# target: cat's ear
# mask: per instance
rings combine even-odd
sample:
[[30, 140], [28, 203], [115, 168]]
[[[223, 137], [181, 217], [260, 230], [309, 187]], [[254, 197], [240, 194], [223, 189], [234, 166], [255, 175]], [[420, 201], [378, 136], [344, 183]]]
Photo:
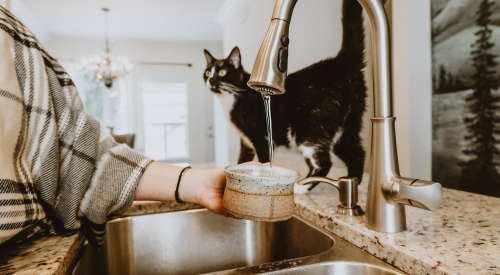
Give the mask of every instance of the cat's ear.
[[213, 63], [215, 59], [207, 49], [204, 49], [204, 53], [207, 63], [208, 64], [209, 64]]
[[235, 46], [237, 47], [234, 47], [229, 56], [228, 59], [230, 63], [231, 64], [237, 69], [239, 69], [241, 65], [241, 55], [239, 47]]

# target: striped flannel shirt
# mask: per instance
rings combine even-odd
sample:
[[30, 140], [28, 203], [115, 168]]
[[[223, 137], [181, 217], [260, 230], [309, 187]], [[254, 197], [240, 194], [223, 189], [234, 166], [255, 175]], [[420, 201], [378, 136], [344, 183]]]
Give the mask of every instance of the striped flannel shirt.
[[101, 136], [99, 123], [85, 113], [76, 88], [68, 75], [56, 60], [45, 51], [31, 32], [5, 8], [0, 5], [0, 243], [24, 240], [35, 233], [46, 232], [56, 233], [77, 231], [83, 226], [90, 225], [86, 231], [102, 234], [103, 225], [110, 215], [124, 210], [130, 206], [133, 200], [138, 182], [150, 160], [133, 151], [125, 145], [117, 144], [113, 138]]

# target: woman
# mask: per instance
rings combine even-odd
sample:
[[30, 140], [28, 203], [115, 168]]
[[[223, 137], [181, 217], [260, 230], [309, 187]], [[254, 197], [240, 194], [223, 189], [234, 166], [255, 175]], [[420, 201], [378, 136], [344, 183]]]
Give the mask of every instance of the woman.
[[31, 237], [48, 232], [55, 233], [73, 232], [82, 228], [91, 238], [102, 236], [105, 222], [109, 216], [126, 210], [134, 200], [181, 201], [196, 203], [216, 212], [223, 213], [222, 196], [225, 184], [224, 172], [219, 169], [185, 169], [153, 161], [133, 151], [125, 145], [118, 144], [110, 137], [101, 137], [99, 123], [84, 113], [83, 106], [73, 82], [58, 62], [45, 52], [32, 33], [7, 10], [0, 5], [0, 243], [25, 241]]

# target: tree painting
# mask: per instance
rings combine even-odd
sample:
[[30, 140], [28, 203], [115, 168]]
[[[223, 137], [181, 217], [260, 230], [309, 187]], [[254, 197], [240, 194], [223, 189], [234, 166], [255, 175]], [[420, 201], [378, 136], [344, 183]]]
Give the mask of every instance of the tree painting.
[[[500, 0], [483, 0], [477, 1], [461, 0], [433, 1], [433, 58], [434, 62], [433, 129], [433, 178], [441, 182], [447, 187], [500, 197], [500, 71], [497, 59], [500, 52], [500, 18], [497, 14], [500, 9]], [[465, 54], [456, 55], [463, 50], [469, 51]]]
[[[492, 32], [490, 27], [492, 13], [491, 8], [493, 4], [490, 0], [482, 0], [477, 15], [477, 23], [479, 30], [475, 33], [477, 38], [476, 42], [472, 46], [472, 54], [473, 64], [475, 71], [473, 75], [473, 93], [466, 97], [466, 102], [469, 113], [464, 120], [467, 128], [466, 143], [466, 147], [463, 152], [467, 159], [459, 164], [462, 166], [461, 185], [463, 189], [487, 194], [491, 191], [496, 195], [500, 194], [500, 175], [497, 169], [499, 165], [498, 159], [500, 151], [497, 147], [499, 140], [496, 135], [500, 134], [500, 128], [498, 127], [500, 122], [500, 116], [497, 111], [500, 106], [499, 96], [492, 93], [499, 88], [498, 74], [495, 69], [498, 64], [496, 60], [497, 55], [492, 52], [494, 45], [491, 38]], [[485, 183], [480, 184], [475, 183], [479, 180]]]

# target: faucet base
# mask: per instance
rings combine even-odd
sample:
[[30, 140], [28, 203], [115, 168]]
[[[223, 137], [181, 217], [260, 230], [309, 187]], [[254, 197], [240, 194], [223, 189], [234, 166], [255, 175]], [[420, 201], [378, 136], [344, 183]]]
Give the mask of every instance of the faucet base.
[[[385, 204], [378, 206], [379, 208], [373, 208], [367, 207], [367, 227], [372, 230], [380, 232], [389, 233], [396, 233], [408, 230], [407, 229], [405, 211], [405, 206], [400, 204], [396, 204], [384, 202], [378, 202]], [[373, 211], [376, 209], [376, 212]]]
[[341, 215], [350, 216], [360, 216], [364, 215], [365, 212], [363, 210], [359, 205], [357, 205], [353, 208], [348, 208], [340, 206], [338, 206], [336, 213]]
[[399, 170], [397, 156], [395, 133], [395, 117], [372, 117], [372, 140], [371, 167], [366, 210], [367, 208], [367, 227], [375, 231], [391, 233], [406, 231], [406, 225], [405, 210], [404, 206], [396, 202], [392, 201], [388, 193], [383, 188], [387, 185], [391, 186], [394, 179], [399, 177]]

